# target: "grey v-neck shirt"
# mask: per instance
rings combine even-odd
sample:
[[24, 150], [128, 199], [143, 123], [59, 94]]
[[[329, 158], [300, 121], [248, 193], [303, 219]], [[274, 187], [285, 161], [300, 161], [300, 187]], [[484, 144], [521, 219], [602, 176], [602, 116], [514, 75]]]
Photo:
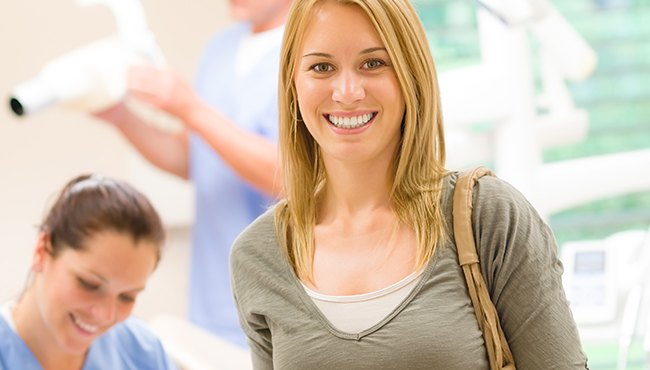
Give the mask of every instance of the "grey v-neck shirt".
[[[352, 369], [489, 369], [484, 343], [458, 262], [454, 240], [440, 245], [425, 268], [421, 281], [396, 309], [376, 325], [359, 333], [345, 333], [334, 328], [321, 313], [301, 286], [283, 253], [276, 238], [273, 215], [274, 209], [270, 209], [246, 229], [236, 241], [231, 256], [231, 270], [233, 289], [242, 327], [248, 337], [254, 369], [331, 369], [335, 370]], [[549, 228], [519, 192], [502, 180], [485, 176], [475, 188], [473, 222], [482, 269], [513, 353], [518, 369], [586, 369], [586, 360], [561, 282], [562, 267], [557, 255], [557, 245]], [[458, 173], [447, 175], [442, 202], [449, 232], [453, 236], [451, 224], [452, 195]]]

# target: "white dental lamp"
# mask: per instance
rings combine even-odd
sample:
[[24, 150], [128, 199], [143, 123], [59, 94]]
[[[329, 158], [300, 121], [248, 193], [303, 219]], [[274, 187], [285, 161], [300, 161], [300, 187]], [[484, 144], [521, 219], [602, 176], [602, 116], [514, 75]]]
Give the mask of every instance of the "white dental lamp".
[[[586, 111], [575, 106], [566, 84], [567, 80], [578, 81], [585, 79], [595, 70], [597, 56], [593, 50], [547, 0], [477, 0], [479, 4], [478, 24], [481, 53], [481, 64], [441, 73], [440, 78], [443, 111], [447, 125], [449, 166], [453, 168], [469, 166], [478, 163], [491, 162], [499, 175], [520, 189], [544, 216], [595, 200], [650, 189], [650, 175], [632, 176], [627, 176], [650, 164], [650, 149], [546, 163], [542, 163], [542, 150], [578, 142], [585, 138], [588, 130], [588, 117]], [[542, 86], [541, 95], [535, 91], [530, 34], [539, 43]], [[477, 132], [470, 129], [474, 123], [492, 122], [490, 129]]]
[[11, 110], [18, 116], [31, 114], [56, 104], [60, 104], [71, 109], [86, 111], [96, 111], [106, 108], [120, 100], [126, 92], [126, 72], [129, 65], [146, 62], [163, 65], [164, 59], [152, 33], [148, 28], [143, 9], [138, 0], [77, 0], [77, 4], [84, 6], [95, 5], [106, 5], [115, 16], [118, 31], [116, 35], [100, 39], [48, 62], [35, 77], [16, 86], [13, 90], [9, 99]]

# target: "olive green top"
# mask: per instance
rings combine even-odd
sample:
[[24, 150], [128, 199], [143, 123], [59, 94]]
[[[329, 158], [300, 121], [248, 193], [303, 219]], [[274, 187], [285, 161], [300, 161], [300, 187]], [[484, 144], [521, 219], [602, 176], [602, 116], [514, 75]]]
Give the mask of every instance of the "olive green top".
[[[272, 208], [261, 216], [242, 233], [235, 243], [231, 256], [232, 285], [242, 326], [248, 337], [255, 369], [320, 369], [324, 370], [375, 369], [488, 369], [486, 350], [458, 261], [453, 240], [440, 245], [426, 266], [420, 282], [395, 310], [373, 327], [358, 333], [345, 333], [334, 328], [320, 312], [297, 279], [278, 243], [275, 232]], [[586, 369], [586, 359], [561, 283], [562, 266], [557, 256], [557, 246], [551, 230], [522, 195], [506, 182], [492, 177], [480, 179], [474, 191], [473, 225], [482, 271], [514, 356], [518, 369]], [[446, 177], [442, 203], [449, 233], [453, 236], [451, 218], [453, 190], [458, 174], [454, 173]]]

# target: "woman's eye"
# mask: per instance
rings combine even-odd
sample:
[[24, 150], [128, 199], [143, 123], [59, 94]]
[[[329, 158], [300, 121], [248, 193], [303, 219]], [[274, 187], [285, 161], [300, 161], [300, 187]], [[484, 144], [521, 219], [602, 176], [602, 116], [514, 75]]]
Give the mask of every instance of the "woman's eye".
[[364, 63], [364, 67], [367, 69], [375, 69], [383, 66], [387, 64], [383, 61], [379, 59], [372, 59], [370, 60], [369, 60]]
[[137, 297], [126, 295], [120, 295], [119, 298], [122, 302], [127, 303], [131, 303], [135, 302], [136, 298]]
[[331, 71], [332, 69], [331, 65], [330, 65], [327, 63], [320, 63], [313, 65], [310, 69], [318, 73], [325, 73]]
[[99, 285], [94, 284], [87, 281], [81, 278], [78, 278], [77, 280], [82, 288], [88, 291], [94, 291], [99, 289]]

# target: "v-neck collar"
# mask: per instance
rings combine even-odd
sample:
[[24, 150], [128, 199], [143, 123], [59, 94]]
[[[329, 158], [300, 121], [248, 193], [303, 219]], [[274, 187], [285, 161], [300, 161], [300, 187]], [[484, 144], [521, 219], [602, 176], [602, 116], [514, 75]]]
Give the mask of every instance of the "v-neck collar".
[[[390, 322], [405, 309], [420, 291], [422, 287], [429, 279], [437, 263], [438, 258], [436, 258], [437, 251], [439, 247], [443, 247], [445, 243], [441, 243], [434, 254], [427, 263], [419, 281], [409, 294], [403, 299], [401, 303], [397, 306], [385, 317], [376, 324], [365, 330], [355, 333], [344, 332], [336, 328], [325, 316], [305, 290], [301, 282], [293, 270], [286, 258], [283, 258], [285, 272], [289, 277], [293, 284], [293, 289], [307, 309], [325, 328], [325, 329], [338, 338], [350, 340], [358, 340], [374, 333]], [[276, 244], [280, 247], [276, 238]]]

